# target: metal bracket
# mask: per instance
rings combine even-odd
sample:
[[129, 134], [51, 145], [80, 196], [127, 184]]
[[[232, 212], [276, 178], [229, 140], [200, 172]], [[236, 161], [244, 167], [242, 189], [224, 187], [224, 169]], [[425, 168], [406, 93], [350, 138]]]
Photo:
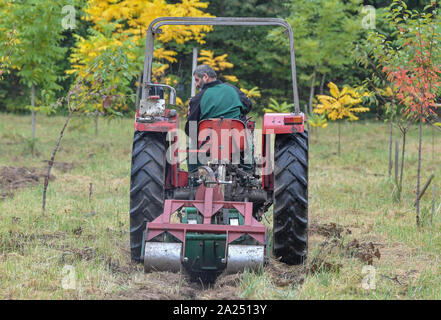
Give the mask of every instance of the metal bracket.
[[[176, 90], [175, 88], [165, 84], [159, 84], [147, 82], [144, 82], [143, 85], [143, 90], [148, 91], [149, 88], [150, 90], [150, 87], [155, 87], [166, 88], [170, 90], [170, 96], [169, 103], [172, 105], [176, 105]], [[145, 99], [144, 95], [143, 94], [143, 99]]]

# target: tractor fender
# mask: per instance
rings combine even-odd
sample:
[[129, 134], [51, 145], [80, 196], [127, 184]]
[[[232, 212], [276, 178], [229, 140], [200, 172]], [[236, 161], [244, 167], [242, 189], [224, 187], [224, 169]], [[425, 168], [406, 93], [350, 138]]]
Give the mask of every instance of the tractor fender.
[[302, 133], [304, 130], [304, 125], [306, 120], [306, 116], [304, 113], [300, 113], [297, 115], [293, 113], [265, 113], [263, 121], [263, 134], [279, 134]]

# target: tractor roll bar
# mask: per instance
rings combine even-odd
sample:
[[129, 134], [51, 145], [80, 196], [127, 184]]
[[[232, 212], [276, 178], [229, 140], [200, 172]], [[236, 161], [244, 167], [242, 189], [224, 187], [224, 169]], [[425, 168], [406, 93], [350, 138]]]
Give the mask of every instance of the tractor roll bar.
[[[155, 33], [161, 33], [160, 27], [164, 25], [204, 25], [241, 26], [280, 26], [285, 28], [288, 33], [290, 44], [291, 68], [292, 72], [293, 92], [295, 111], [296, 115], [300, 113], [299, 99], [298, 95], [296, 73], [296, 69], [294, 49], [293, 31], [290, 25], [286, 20], [277, 18], [272, 18], [230, 17], [204, 18], [199, 17], [163, 17], [152, 20], [147, 30], [146, 48], [145, 57], [143, 79], [143, 83], [151, 83], [151, 76]], [[142, 99], [147, 98], [147, 89], [143, 85], [142, 92]]]

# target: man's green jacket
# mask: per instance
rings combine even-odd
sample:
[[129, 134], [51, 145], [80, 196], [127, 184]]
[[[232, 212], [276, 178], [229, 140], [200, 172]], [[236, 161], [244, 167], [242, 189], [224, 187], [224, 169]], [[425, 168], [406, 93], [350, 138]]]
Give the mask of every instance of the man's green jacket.
[[199, 93], [190, 100], [190, 111], [185, 128], [187, 135], [189, 134], [189, 125], [190, 121], [198, 122], [205, 119], [222, 117], [232, 119], [240, 119], [244, 120], [245, 116], [250, 110], [252, 106], [251, 102], [242, 91], [233, 85], [216, 80], [216, 81], [205, 84]]

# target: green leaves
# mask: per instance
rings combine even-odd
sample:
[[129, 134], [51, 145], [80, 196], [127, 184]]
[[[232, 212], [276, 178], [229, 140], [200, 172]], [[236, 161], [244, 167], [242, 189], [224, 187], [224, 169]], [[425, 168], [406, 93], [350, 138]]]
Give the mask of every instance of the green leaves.
[[[350, 52], [348, 48], [352, 42], [356, 39], [361, 29], [361, 22], [359, 16], [354, 16], [352, 12], [357, 11], [359, 0], [349, 4], [339, 0], [297, 0], [291, 2], [289, 8], [291, 13], [287, 20], [295, 31], [295, 40], [296, 60], [299, 66], [307, 66], [312, 67], [318, 64], [318, 70], [320, 73], [329, 72], [331, 68], [338, 68], [348, 63]], [[275, 31], [271, 33], [270, 37], [277, 40], [285, 39], [282, 41], [287, 47], [288, 43], [286, 37], [279, 31]]]
[[[109, 46], [94, 59], [86, 70], [84, 76], [79, 76], [80, 82], [80, 89], [78, 95], [77, 100], [84, 100], [84, 104], [81, 105], [81, 111], [85, 113], [98, 112], [108, 115], [115, 116], [119, 116], [123, 114], [118, 110], [127, 110], [127, 100], [134, 101], [134, 93], [131, 87], [131, 81], [136, 74], [136, 61], [128, 58], [126, 51], [124, 50], [125, 46]], [[72, 91], [79, 91], [73, 88]]]
[[293, 112], [294, 108], [294, 104], [292, 103], [289, 104], [286, 102], [279, 103], [279, 102], [272, 98], [270, 98], [271, 103], [270, 103], [268, 107], [263, 109], [264, 112], [273, 113], [289, 113]]
[[[0, 8], [0, 30], [9, 30], [14, 29], [16, 39], [13, 51], [10, 56], [10, 64], [11, 68], [16, 69], [22, 83], [29, 87], [33, 84], [38, 88], [41, 88], [47, 91], [56, 91], [62, 88], [56, 83], [61, 80], [60, 76], [62, 71], [59, 65], [66, 52], [66, 48], [61, 47], [60, 43], [63, 39], [61, 21], [62, 4], [58, 1], [54, 0], [27, 0], [25, 1], [4, 1], [4, 3]], [[4, 55], [3, 49], [0, 45], [0, 56]], [[45, 100], [50, 96], [46, 95]]]

